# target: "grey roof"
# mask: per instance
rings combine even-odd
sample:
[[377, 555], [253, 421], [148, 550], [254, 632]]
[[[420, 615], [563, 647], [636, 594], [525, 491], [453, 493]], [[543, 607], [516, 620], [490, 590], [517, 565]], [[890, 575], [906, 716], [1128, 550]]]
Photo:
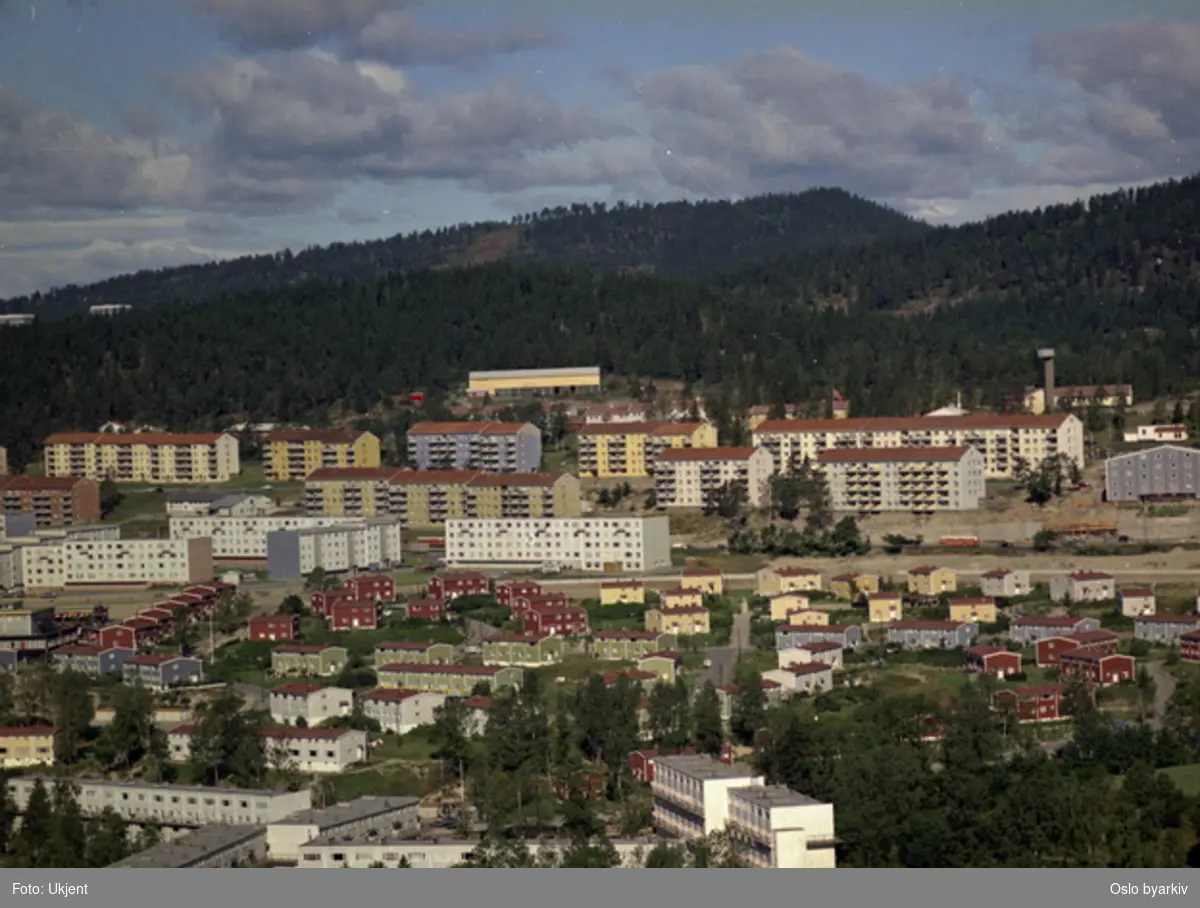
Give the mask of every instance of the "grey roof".
[[321, 830], [329, 829], [408, 807], [417, 807], [420, 802], [416, 797], [384, 797], [366, 796], [350, 802], [333, 805], [325, 808], [317, 808], [301, 811], [283, 818], [270, 825], [315, 825]]
[[190, 834], [172, 842], [162, 844], [131, 856], [109, 866], [121, 868], [183, 868], [202, 861], [216, 854], [258, 837], [265, 837], [265, 826], [213, 824], [201, 828]]
[[167, 503], [212, 503], [228, 497], [231, 493], [221, 490], [183, 490], [167, 492], [166, 499]]
[[768, 785], [766, 786], [752, 786], [734, 789], [730, 790], [730, 794], [764, 807], [810, 806], [825, 803], [780, 785]]
[[[93, 787], [123, 789], [131, 788], [160, 791], [165, 793], [264, 798], [290, 796], [294, 792], [278, 791], [267, 789], [251, 789], [199, 786], [176, 785], [165, 783], [79, 778], [71, 778], [71, 783], [78, 787]], [[42, 775], [26, 775], [9, 779], [9, 785], [32, 785], [39, 780], [46, 785], [53, 785], [56, 779]]]
[[706, 755], [693, 754], [689, 755], [676, 755], [654, 758], [655, 767], [668, 767], [684, 774], [703, 779], [724, 779], [753, 778], [758, 774], [748, 767], [726, 764]]

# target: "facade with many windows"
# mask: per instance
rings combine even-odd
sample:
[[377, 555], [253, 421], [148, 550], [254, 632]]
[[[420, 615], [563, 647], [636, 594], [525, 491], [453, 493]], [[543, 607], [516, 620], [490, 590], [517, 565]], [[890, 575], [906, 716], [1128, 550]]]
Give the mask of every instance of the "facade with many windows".
[[833, 509], [868, 514], [887, 512], [907, 512], [925, 514], [941, 511], [977, 510], [986, 495], [983, 456], [974, 447], [962, 446], [951, 448], [868, 448], [824, 451], [817, 462], [826, 479]]
[[580, 430], [578, 437], [578, 462], [580, 476], [599, 478], [625, 478], [650, 477], [659, 454], [670, 448], [714, 448], [718, 445], [717, 430], [713, 424], [705, 422], [641, 422], [637, 423], [602, 423], [586, 425]]
[[373, 433], [348, 429], [293, 429], [268, 433], [264, 439], [264, 474], [269, 481], [301, 481], [316, 470], [324, 468], [378, 468], [381, 463], [380, 441]]
[[44, 471], [47, 476], [81, 476], [97, 480], [109, 479], [116, 482], [147, 483], [219, 483], [228, 481], [240, 473], [239, 444], [234, 436], [221, 433], [70, 433], [53, 435], [44, 440]]
[[446, 562], [449, 567], [485, 566], [522, 566], [578, 570], [588, 572], [618, 571], [640, 573], [670, 567], [671, 561], [669, 521], [667, 517], [630, 517], [524, 519], [469, 519], [448, 521], [446, 527]]
[[511, 473], [534, 472], [539, 469], [542, 455], [542, 431], [530, 423], [508, 423], [490, 421], [436, 422], [420, 422], [406, 432], [408, 459], [420, 470], [472, 470], [489, 473]]
[[1105, 463], [1105, 488], [1107, 501], [1133, 501], [1172, 499], [1194, 499], [1200, 496], [1200, 449], [1168, 444], [1111, 457]]
[[770, 481], [775, 469], [770, 452], [762, 448], [740, 447], [690, 448], [668, 448], [659, 454], [653, 466], [655, 501], [658, 508], [705, 508], [723, 488], [736, 486], [744, 490], [744, 503], [754, 508], [764, 507], [770, 496]]

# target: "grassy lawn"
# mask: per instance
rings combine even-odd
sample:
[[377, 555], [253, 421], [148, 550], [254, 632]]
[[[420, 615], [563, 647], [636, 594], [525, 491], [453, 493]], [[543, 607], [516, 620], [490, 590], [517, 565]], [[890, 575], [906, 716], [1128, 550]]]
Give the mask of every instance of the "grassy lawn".
[[1200, 762], [1159, 770], [1164, 774], [1168, 776], [1180, 789], [1186, 795], [1192, 796], [1200, 794]]
[[340, 631], [331, 630], [322, 618], [309, 616], [302, 619], [301, 630], [301, 641], [306, 644], [336, 645], [345, 646], [351, 654], [369, 654], [379, 643], [397, 641], [443, 642], [456, 644], [462, 642], [462, 633], [456, 628], [448, 625], [408, 623], [403, 618], [374, 630]]
[[[688, 548], [690, 549], [677, 549], [672, 552], [672, 563], [678, 567], [689, 566], [714, 568], [730, 574], [745, 574], [754, 573], [765, 565], [765, 559], [757, 555], [734, 554], [717, 550]], [[689, 565], [689, 559], [694, 562]]]
[[344, 773], [331, 777], [337, 801], [347, 801], [370, 795], [383, 796], [409, 796], [420, 797], [428, 793], [430, 786], [414, 773], [402, 767], [390, 770], [372, 770]]
[[429, 727], [423, 726], [403, 736], [390, 733], [383, 734], [376, 739], [380, 742], [372, 749], [371, 763], [380, 763], [391, 760], [426, 761], [432, 759], [433, 746]]

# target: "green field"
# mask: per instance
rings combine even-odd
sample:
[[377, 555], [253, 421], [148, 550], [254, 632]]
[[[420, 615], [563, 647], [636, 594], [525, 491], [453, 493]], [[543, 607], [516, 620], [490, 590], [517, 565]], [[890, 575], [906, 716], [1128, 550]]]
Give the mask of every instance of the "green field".
[[1193, 763], [1164, 769], [1160, 771], [1169, 777], [1180, 789], [1184, 794], [1189, 796], [1200, 795], [1200, 763]]

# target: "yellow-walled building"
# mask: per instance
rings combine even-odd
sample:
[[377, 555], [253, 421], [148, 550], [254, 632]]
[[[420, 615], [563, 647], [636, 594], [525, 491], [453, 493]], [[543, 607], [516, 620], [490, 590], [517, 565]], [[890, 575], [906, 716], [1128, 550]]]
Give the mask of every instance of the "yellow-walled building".
[[796, 592], [819, 592], [822, 588], [822, 576], [820, 572], [807, 567], [793, 567], [777, 568], [765, 567], [756, 572], [756, 592], [758, 596], [769, 597], [783, 593]]
[[216, 483], [228, 482], [240, 473], [239, 442], [234, 436], [222, 433], [69, 433], [52, 435], [43, 441], [44, 474], [51, 477], [84, 477], [100, 481], [108, 479], [115, 482], [169, 484]]
[[830, 617], [828, 612], [812, 609], [802, 609], [802, 610], [790, 612], [787, 617], [787, 625], [792, 626], [830, 626]]
[[925, 596], [936, 596], [941, 593], [957, 591], [957, 576], [955, 571], [949, 568], [931, 566], [927, 565], [911, 569], [907, 573], [908, 592]]
[[600, 604], [605, 605], [632, 604], [645, 604], [645, 587], [642, 582], [633, 580], [607, 581], [600, 585]]
[[997, 619], [997, 609], [994, 599], [988, 597], [952, 598], [949, 603], [949, 620], [963, 622], [977, 622], [983, 624], [994, 624]]
[[885, 623], [903, 619], [903, 602], [901, 594], [896, 592], [877, 592], [868, 596], [868, 620], [872, 623]]
[[578, 432], [580, 476], [595, 478], [645, 478], [650, 477], [657, 454], [667, 448], [712, 448], [717, 446], [717, 430], [713, 424], [706, 422], [633, 422], [627, 423], [601, 423], [586, 425]]
[[380, 439], [372, 433], [347, 429], [298, 429], [272, 432], [265, 435], [263, 447], [263, 461], [265, 477], [272, 482], [302, 481], [317, 469], [357, 468], [366, 469], [379, 468], [381, 464]]
[[857, 598], [859, 594], [869, 595], [880, 592], [880, 578], [875, 575], [851, 573], [833, 577], [830, 581], [830, 591], [836, 598], [851, 601]]
[[469, 372], [467, 395], [474, 397], [496, 397], [551, 394], [572, 394], [580, 392], [599, 392], [601, 388], [601, 373], [599, 366], [557, 368], [483, 371]]
[[54, 729], [48, 726], [0, 727], [0, 769], [12, 769], [42, 765], [53, 765], [55, 761], [54, 752]]
[[720, 570], [708, 568], [688, 568], [681, 571], [680, 582], [680, 587], [689, 590], [696, 590], [705, 595], [722, 595], [724, 591], [723, 575]]
[[699, 607], [703, 606], [704, 594], [698, 590], [680, 587], [662, 592], [660, 596], [664, 608], [669, 609]]
[[787, 621], [791, 612], [807, 610], [809, 606], [809, 598], [805, 595], [795, 592], [785, 592], [769, 597], [771, 621]]
[[645, 614], [645, 630], [657, 633], [668, 633], [684, 636], [710, 633], [710, 618], [709, 611], [701, 606], [652, 609]]

